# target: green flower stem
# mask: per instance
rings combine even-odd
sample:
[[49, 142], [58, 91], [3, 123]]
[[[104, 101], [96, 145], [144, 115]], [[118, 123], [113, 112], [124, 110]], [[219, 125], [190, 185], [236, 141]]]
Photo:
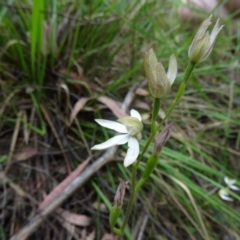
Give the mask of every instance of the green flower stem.
[[[123, 224], [120, 231], [121, 234], [118, 236], [118, 240], [120, 240], [122, 235], [123, 235], [125, 227], [127, 223], [131, 212], [135, 197], [136, 193], [140, 188], [135, 188], [136, 182], [136, 176], [138, 164], [137, 165], [138, 161], [134, 164], [133, 163], [132, 175], [131, 186], [131, 190], [130, 199], [127, 208], [126, 213]], [[160, 102], [161, 104], [160, 98], [154, 98], [153, 111], [152, 110], [151, 128], [151, 132], [150, 136], [154, 136], [156, 132], [156, 121], [160, 107]]]
[[162, 120], [160, 124], [156, 127], [155, 123], [160, 106], [160, 99], [155, 97], [154, 102], [151, 124], [151, 133], [145, 146], [144, 147], [142, 152], [140, 156], [137, 161], [133, 164], [132, 174], [130, 199], [128, 204], [126, 213], [123, 224], [120, 231], [120, 235], [118, 236], [118, 240], [120, 240], [123, 233], [131, 212], [135, 197], [136, 193], [140, 188], [135, 189], [137, 168], [150, 144], [156, 134], [161, 128], [164, 123], [180, 100], [185, 91], [185, 87], [190, 76], [195, 66], [195, 64], [190, 62], [187, 67], [184, 76], [183, 81], [180, 86], [178, 90], [177, 94], [172, 104], [168, 110], [165, 117]]
[[187, 84], [187, 80], [188, 81], [191, 74], [196, 64], [197, 63], [190, 62], [189, 63], [185, 72], [183, 80], [184, 83]]
[[118, 237], [118, 240], [120, 240], [122, 235], [123, 235], [125, 227], [127, 223], [131, 212], [135, 197], [136, 193], [135, 189], [136, 181], [137, 164], [135, 162], [133, 165], [132, 171], [131, 188], [130, 200], [129, 200], [127, 208], [126, 213], [123, 224], [120, 231], [121, 231], [121, 233]]
[[158, 155], [157, 153], [153, 153], [149, 158], [147, 161], [142, 177], [140, 179], [136, 184], [135, 188], [135, 192], [139, 191], [139, 190], [151, 174], [156, 166], [158, 161]]
[[115, 228], [112, 228], [113, 233], [118, 234], [116, 235], [121, 235], [122, 234], [120, 229], [118, 229], [114, 227]]
[[154, 98], [153, 109], [152, 113], [151, 126], [151, 133], [155, 132], [156, 130], [156, 121], [160, 107], [161, 102], [160, 99], [161, 98]]
[[178, 103], [184, 93], [185, 89], [185, 87], [194, 68], [196, 64], [191, 62], [190, 62], [187, 67], [184, 76], [183, 81], [180, 86], [178, 90], [177, 94], [172, 104], [168, 110], [165, 117], [163, 118], [161, 122], [153, 133], [152, 131], [147, 142], [143, 149], [142, 153], [141, 154], [136, 163], [137, 167], [138, 166], [142, 159], [145, 153], [153, 139], [156, 134], [161, 128], [164, 123]]
[[[112, 230], [112, 231], [116, 233], [116, 231], [115, 225], [119, 216], [121, 212], [121, 207], [114, 206], [111, 210], [110, 212], [109, 219], [110, 226]], [[117, 230], [120, 231], [118, 228]]]

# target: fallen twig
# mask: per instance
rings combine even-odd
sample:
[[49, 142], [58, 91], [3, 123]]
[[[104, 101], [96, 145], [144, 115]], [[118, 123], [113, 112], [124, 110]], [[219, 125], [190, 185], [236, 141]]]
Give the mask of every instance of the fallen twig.
[[76, 179], [78, 175], [80, 175], [85, 168], [88, 164], [91, 158], [92, 157], [89, 157], [83, 162], [67, 177], [51, 191], [41, 203], [40, 202], [39, 209], [37, 210], [41, 210], [48, 206], [55, 198], [58, 198], [61, 193], [62, 195], [63, 190], [75, 180], [73, 179]]

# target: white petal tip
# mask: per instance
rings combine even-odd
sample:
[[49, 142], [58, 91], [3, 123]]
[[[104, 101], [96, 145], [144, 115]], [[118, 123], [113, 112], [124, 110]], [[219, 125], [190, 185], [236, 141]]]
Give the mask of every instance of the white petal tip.
[[237, 182], [237, 180], [235, 179], [230, 179], [229, 177], [225, 176], [224, 179], [225, 182], [229, 187]]
[[226, 189], [222, 189], [219, 191], [219, 195], [222, 200], [228, 201], [232, 201], [234, 200], [230, 197], [229, 196], [229, 195]]
[[130, 137], [128, 143], [128, 147], [129, 147], [125, 158], [124, 161], [124, 167], [127, 167], [134, 163], [137, 159], [139, 154], [139, 144], [136, 138], [132, 137]]
[[229, 197], [224, 195], [225, 196], [221, 196], [221, 199], [227, 201], [231, 201], [232, 203], [233, 199]]
[[135, 117], [136, 118], [140, 121], [142, 120], [141, 116], [138, 111], [137, 111], [133, 109], [131, 109], [130, 113], [131, 117]]
[[175, 54], [171, 55], [169, 61], [169, 65], [167, 73], [167, 76], [170, 81], [171, 86], [175, 80], [177, 76], [177, 61], [175, 55], [173, 55]]
[[100, 125], [106, 128], [114, 130], [117, 132], [122, 133], [126, 133], [128, 132], [125, 126], [122, 124], [114, 121], [102, 119], [95, 119], [96, 122]]
[[234, 185], [229, 186], [230, 188], [231, 189], [236, 191], [240, 191], [240, 188]]
[[102, 150], [98, 148], [99, 147], [94, 146], [90, 149], [93, 150]]
[[137, 159], [136, 159], [132, 161], [125, 161], [124, 159], [124, 167], [126, 168], [133, 164]]

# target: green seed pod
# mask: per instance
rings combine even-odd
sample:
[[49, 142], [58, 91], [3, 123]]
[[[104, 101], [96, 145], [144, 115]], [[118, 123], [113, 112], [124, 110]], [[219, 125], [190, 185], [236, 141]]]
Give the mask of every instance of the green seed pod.
[[143, 175], [137, 184], [136, 183], [135, 190], [136, 192], [140, 189], [150, 175], [153, 171], [158, 161], [158, 155], [156, 154], [152, 154], [149, 158], [146, 165], [144, 170]]
[[116, 223], [119, 216], [121, 212], [121, 207], [113, 207], [110, 212], [109, 219], [110, 226], [113, 231], [114, 228]]
[[143, 177], [141, 178], [146, 179], [147, 179], [153, 171], [157, 164], [158, 160], [158, 155], [156, 154], [154, 154], [150, 156], [147, 162], [146, 166], [144, 170]]

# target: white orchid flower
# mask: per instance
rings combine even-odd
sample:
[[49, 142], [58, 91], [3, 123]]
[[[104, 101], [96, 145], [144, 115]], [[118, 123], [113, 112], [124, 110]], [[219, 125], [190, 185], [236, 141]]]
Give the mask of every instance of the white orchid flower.
[[228, 187], [220, 189], [219, 192], [218, 191], [220, 197], [224, 200], [228, 201], [232, 201], [234, 200], [230, 197], [229, 196], [229, 192], [228, 194], [229, 189], [235, 190], [236, 191], [240, 191], [240, 188], [234, 185], [237, 181], [234, 179], [230, 179], [229, 177], [225, 176], [224, 179], [225, 182], [227, 186]]
[[226, 188], [221, 188], [223, 189], [220, 189], [218, 193], [221, 199], [225, 200], [226, 201], [232, 201], [234, 200], [230, 197], [229, 196], [228, 192]]
[[127, 167], [136, 161], [138, 157], [139, 153], [139, 145], [138, 140], [134, 137], [142, 130], [143, 126], [142, 122], [141, 121], [142, 119], [140, 115], [136, 110], [132, 109], [130, 112], [130, 116], [125, 117], [117, 120], [120, 122], [118, 122], [101, 119], [95, 119], [96, 122], [102, 126], [116, 131], [117, 132], [123, 134], [115, 136], [100, 144], [96, 145], [91, 148], [93, 150], [102, 150], [111, 147], [115, 145], [121, 145], [127, 143], [128, 143], [128, 148], [127, 153], [124, 160], [124, 166]]
[[240, 191], [240, 188], [234, 185], [236, 182], [236, 180], [235, 179], [231, 179], [226, 176], [225, 175], [224, 180], [225, 182], [229, 188], [236, 191]]

